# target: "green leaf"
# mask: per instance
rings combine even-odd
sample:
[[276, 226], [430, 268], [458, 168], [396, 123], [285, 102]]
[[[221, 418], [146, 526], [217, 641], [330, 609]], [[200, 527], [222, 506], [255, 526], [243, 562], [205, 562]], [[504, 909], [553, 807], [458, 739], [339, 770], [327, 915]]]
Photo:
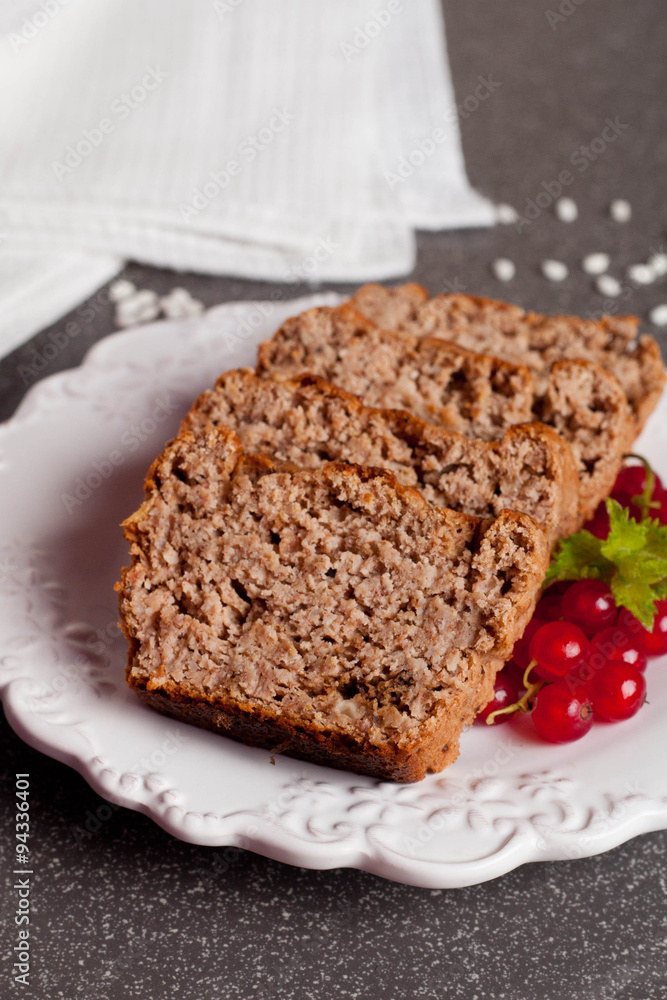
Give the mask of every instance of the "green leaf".
[[647, 526], [646, 546], [648, 551], [657, 556], [667, 559], [667, 526], [663, 526], [656, 519], [652, 519], [646, 522]]
[[641, 623], [646, 629], [651, 630], [655, 614], [655, 600], [657, 596], [654, 588], [650, 583], [642, 582], [636, 577], [633, 579], [624, 577], [616, 574], [611, 581], [611, 590], [617, 605], [627, 608]]
[[645, 542], [643, 550], [616, 556], [616, 564], [617, 568], [612, 587], [617, 603], [621, 603], [637, 617], [647, 629], [651, 629], [655, 614], [655, 601], [667, 598], [667, 528], [654, 519], [645, 519], [639, 526], [645, 531]]
[[612, 563], [602, 555], [602, 541], [585, 530], [571, 535], [560, 542], [558, 549], [554, 555], [546, 576], [545, 583], [549, 584], [558, 580], [573, 580], [585, 578], [598, 578], [610, 581], [614, 567]]
[[631, 557], [641, 552], [646, 548], [648, 529], [648, 522], [638, 522], [631, 518], [628, 510], [610, 498], [606, 503], [610, 519], [610, 529], [608, 539], [602, 543], [601, 550], [602, 554], [612, 562], [616, 562], [620, 559]]
[[655, 601], [667, 599], [667, 527], [656, 520], [646, 517], [638, 521], [631, 517], [628, 510], [611, 498], [605, 501], [611, 524], [607, 540], [600, 540], [587, 531], [582, 531], [562, 540], [552, 559], [545, 581], [547, 585], [557, 580], [573, 580], [585, 578], [601, 579], [610, 584], [616, 603], [628, 609], [647, 629], [651, 629], [655, 615]]
[[624, 562], [618, 565], [618, 572], [628, 578], [635, 578], [639, 577], [642, 581], [647, 582], [653, 585], [663, 580], [667, 575], [667, 560], [655, 557], [647, 553], [641, 553], [636, 560]]

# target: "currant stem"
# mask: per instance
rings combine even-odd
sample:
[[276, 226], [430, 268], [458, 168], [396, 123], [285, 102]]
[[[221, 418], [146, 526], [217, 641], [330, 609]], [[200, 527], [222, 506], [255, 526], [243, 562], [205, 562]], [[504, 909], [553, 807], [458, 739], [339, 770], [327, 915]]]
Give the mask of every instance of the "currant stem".
[[546, 682], [542, 680], [535, 682], [529, 681], [529, 675], [534, 666], [538, 663], [533, 659], [524, 672], [523, 681], [525, 691], [521, 698], [516, 702], [503, 708], [490, 713], [486, 720], [486, 725], [492, 725], [496, 717], [500, 715], [513, 713], [517, 711], [526, 712], [532, 710], [529, 706], [532, 699], [543, 686]]
[[642, 521], [648, 518], [651, 509], [656, 509], [660, 507], [660, 502], [651, 500], [655, 484], [655, 475], [649, 462], [644, 457], [630, 452], [625, 458], [633, 458], [639, 461], [643, 465], [645, 472], [645, 484], [643, 492], [632, 497], [632, 501], [640, 508]]

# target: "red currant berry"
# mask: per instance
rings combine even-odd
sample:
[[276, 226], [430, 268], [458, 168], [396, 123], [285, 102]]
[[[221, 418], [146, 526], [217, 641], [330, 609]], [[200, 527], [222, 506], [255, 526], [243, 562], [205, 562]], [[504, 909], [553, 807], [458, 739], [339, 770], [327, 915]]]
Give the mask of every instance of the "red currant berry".
[[607, 539], [610, 528], [610, 519], [604, 502], [600, 502], [592, 518], [583, 525], [584, 529], [588, 531], [596, 537], [603, 540]]
[[[486, 724], [486, 720], [490, 714], [515, 703], [519, 697], [519, 690], [514, 678], [506, 674], [504, 669], [496, 676], [493, 699], [477, 715], [475, 721]], [[491, 725], [496, 725], [509, 721], [512, 712], [496, 716]]]
[[619, 615], [617, 625], [622, 628], [641, 646], [645, 653], [648, 653], [646, 642], [648, 632], [634, 615], [625, 608], [621, 607], [619, 610]]
[[[631, 498], [643, 493], [646, 485], [646, 470], [643, 464], [636, 464], [622, 469], [618, 475], [611, 493], [612, 497], [622, 504], [624, 496]], [[652, 495], [653, 500], [657, 493], [662, 493], [664, 488], [659, 476], [653, 470], [654, 484]]]
[[656, 601], [656, 613], [651, 631], [645, 629], [637, 619], [626, 609], [621, 609], [618, 624], [625, 628], [634, 638], [642, 643], [648, 657], [655, 657], [667, 653], [667, 600]]
[[613, 625], [617, 618], [618, 611], [609, 586], [601, 580], [585, 579], [573, 583], [564, 596], [562, 607], [563, 615], [567, 620], [576, 624], [586, 632], [590, 634]]
[[562, 596], [555, 594], [546, 594], [538, 601], [535, 611], [535, 617], [543, 621], [554, 621], [562, 618]]
[[634, 496], [642, 493], [645, 487], [646, 477], [645, 467], [639, 463], [638, 465], [626, 466], [620, 471], [616, 479], [610, 496], [623, 506], [627, 506], [627, 502]]
[[647, 656], [642, 640], [632, 636], [628, 630], [617, 625], [600, 631], [593, 636], [590, 643], [590, 664], [594, 671], [598, 670], [608, 661], [622, 662], [634, 667], [642, 672], [646, 669], [647, 661]]
[[663, 600], [656, 603], [656, 614], [654, 618], [652, 631], [648, 632], [645, 641], [646, 650], [649, 657], [653, 656], [657, 656], [667, 653], [667, 600]]
[[625, 720], [634, 715], [644, 703], [646, 695], [646, 682], [642, 673], [634, 667], [617, 661], [610, 661], [607, 666], [596, 672], [586, 688], [596, 717], [612, 722]]
[[585, 735], [592, 725], [593, 715], [590, 701], [585, 694], [574, 694], [564, 681], [544, 686], [538, 693], [536, 705], [532, 713], [532, 718], [538, 734], [544, 740], [554, 743], [565, 743], [579, 739]]
[[589, 644], [586, 635], [579, 627], [569, 622], [559, 621], [544, 623], [535, 633], [530, 644], [531, 659], [537, 660], [536, 671], [542, 678], [549, 680], [559, 680], [578, 668], [588, 656]]
[[523, 678], [526, 669], [520, 667], [512, 658], [505, 665], [502, 672], [509, 678], [516, 688], [520, 695], [524, 692]]
[[572, 584], [573, 581], [569, 580], [559, 580], [549, 585], [542, 593], [542, 597], [558, 596], [562, 597]]
[[664, 488], [659, 491], [654, 493], [654, 498], [660, 505], [657, 509], [652, 509], [651, 514], [652, 517], [657, 519], [661, 524], [666, 525], [667, 523], [667, 492]]
[[[646, 484], [646, 470], [643, 464], [628, 466], [621, 470], [615, 482], [611, 497], [628, 510], [631, 517], [640, 520], [642, 516], [641, 510], [637, 504], [632, 502], [633, 498], [643, 494]], [[651, 500], [659, 503], [665, 490], [658, 475], [654, 473], [654, 483]], [[653, 517], [658, 516], [659, 509], [653, 509], [648, 513]]]
[[527, 625], [523, 635], [515, 644], [513, 650], [512, 659], [522, 671], [526, 670], [531, 661], [530, 646], [533, 637], [537, 631], [544, 623], [541, 619], [533, 618]]

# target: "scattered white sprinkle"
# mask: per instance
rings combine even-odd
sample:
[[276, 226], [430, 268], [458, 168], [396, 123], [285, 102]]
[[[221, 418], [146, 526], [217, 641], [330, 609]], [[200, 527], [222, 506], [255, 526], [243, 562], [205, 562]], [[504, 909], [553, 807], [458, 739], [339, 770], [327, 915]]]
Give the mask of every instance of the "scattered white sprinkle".
[[112, 283], [109, 288], [109, 299], [113, 302], [119, 302], [133, 294], [136, 290], [135, 284], [126, 279], [119, 279]]
[[198, 315], [203, 311], [204, 307], [202, 302], [193, 298], [188, 290], [183, 288], [177, 287], [172, 290], [168, 295], [160, 299], [160, 305], [166, 317], [173, 319], [186, 318], [192, 316]]
[[657, 252], [650, 257], [647, 262], [647, 265], [651, 270], [656, 278], [664, 276], [667, 272], [667, 253]]
[[496, 206], [498, 221], [502, 224], [513, 224], [517, 222], [519, 218], [519, 214], [513, 206], [505, 203], [501, 203]]
[[608, 270], [610, 263], [610, 258], [608, 254], [600, 252], [587, 255], [582, 261], [582, 268], [587, 274], [594, 275], [599, 275], [604, 273]]
[[650, 322], [656, 326], [667, 326], [667, 303], [663, 303], [653, 308], [649, 315]]
[[607, 274], [603, 274], [597, 278], [596, 283], [597, 290], [604, 296], [612, 298], [618, 296], [621, 291], [621, 284], [617, 279]]
[[150, 290], [141, 290], [120, 300], [116, 308], [116, 323], [121, 327], [129, 327], [144, 323], [157, 317], [161, 311], [157, 294]]
[[654, 273], [650, 265], [640, 263], [639, 264], [631, 265], [627, 270], [627, 276], [636, 284], [644, 285], [653, 283], [655, 277]]
[[578, 216], [578, 209], [575, 201], [568, 197], [562, 197], [555, 202], [555, 211], [559, 220], [566, 223], [570, 223], [576, 220]]
[[173, 288], [166, 298], [168, 298], [174, 301], [191, 301], [192, 297], [190, 291], [182, 287], [178, 286]]
[[562, 262], [554, 260], [544, 260], [541, 265], [541, 269], [544, 276], [550, 281], [559, 282], [564, 280], [568, 275], [568, 267]]
[[492, 262], [492, 270], [494, 275], [499, 281], [506, 282], [511, 280], [515, 277], [516, 269], [514, 262], [507, 258], [498, 258]]
[[632, 209], [630, 204], [628, 201], [621, 199], [617, 199], [612, 202], [609, 209], [611, 218], [618, 223], [624, 223], [629, 221], [632, 215]]

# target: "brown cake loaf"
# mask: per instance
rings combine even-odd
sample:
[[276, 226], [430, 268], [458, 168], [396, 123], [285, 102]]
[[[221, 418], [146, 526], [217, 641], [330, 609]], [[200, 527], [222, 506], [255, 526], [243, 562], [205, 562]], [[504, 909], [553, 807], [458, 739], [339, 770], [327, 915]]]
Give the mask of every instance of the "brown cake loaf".
[[350, 301], [352, 305], [379, 325], [421, 337], [444, 339], [469, 349], [488, 353], [528, 367], [535, 376], [538, 394], [546, 392], [551, 368], [555, 362], [564, 359], [583, 359], [597, 364], [615, 374], [628, 399], [635, 419], [634, 435], [638, 434], [659, 399], [666, 380], [665, 370], [657, 342], [648, 335], [638, 336], [638, 318], [633, 316], [605, 316], [598, 321], [567, 315], [548, 316], [522, 310], [517, 306], [491, 299], [460, 294], [442, 294], [430, 299], [427, 292], [421, 286], [411, 283], [392, 290], [376, 284], [363, 286]]
[[550, 545], [578, 528], [578, 476], [571, 450], [553, 429], [537, 423], [511, 427], [499, 442], [482, 442], [425, 422], [404, 411], [368, 408], [357, 398], [315, 376], [302, 376], [293, 380], [261, 379], [249, 369], [229, 371], [219, 378], [214, 389], [203, 393], [187, 416], [184, 427], [200, 435], [210, 423], [229, 427], [237, 433], [245, 452], [266, 454], [303, 467], [316, 468], [327, 462], [343, 461], [393, 471], [400, 483], [417, 488], [430, 503], [484, 518], [497, 516], [503, 509], [516, 509], [533, 517], [545, 532]]
[[500, 439], [510, 426], [538, 419], [555, 428], [573, 450], [580, 479], [580, 517], [590, 518], [598, 503], [609, 494], [633, 435], [634, 424], [625, 395], [616, 378], [598, 365], [584, 361], [563, 361], [551, 369], [544, 394], [538, 394], [527, 368], [471, 352], [448, 342], [381, 329], [349, 306], [313, 309], [288, 320], [272, 339], [260, 345], [258, 374], [286, 378], [311, 372], [358, 396], [369, 406], [406, 409], [422, 419], [487, 441]]
[[390, 330], [404, 331], [408, 325], [416, 320], [420, 309], [430, 298], [428, 291], [421, 285], [411, 282], [393, 288], [374, 283], [366, 283], [350, 298], [349, 304], [380, 327]]
[[244, 455], [238, 438], [230, 429], [210, 426], [204, 434], [181, 433], [154, 463], [146, 481], [146, 501], [123, 525], [131, 547], [131, 567], [124, 569], [118, 588], [122, 627], [130, 643], [127, 680], [145, 702], [164, 712], [254, 745], [386, 779], [414, 781], [451, 763], [457, 756], [460, 733], [491, 696], [495, 674], [531, 616], [548, 559], [544, 534], [528, 516], [504, 510], [496, 520], [486, 521], [432, 506], [416, 491], [399, 484], [392, 473], [330, 463], [313, 470], [279, 469], [268, 458]]

